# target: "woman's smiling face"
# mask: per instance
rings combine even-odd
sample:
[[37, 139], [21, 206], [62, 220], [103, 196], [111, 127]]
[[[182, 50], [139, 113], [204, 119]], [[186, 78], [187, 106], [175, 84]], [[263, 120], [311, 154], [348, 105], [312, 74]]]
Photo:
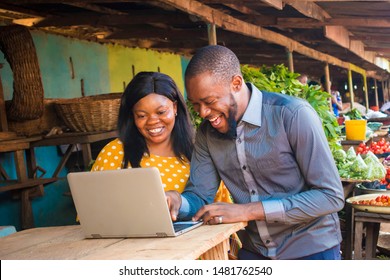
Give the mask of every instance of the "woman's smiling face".
[[170, 141], [171, 135], [175, 122], [175, 117], [177, 110], [177, 103], [172, 101], [163, 95], [152, 93], [139, 100], [133, 107], [133, 112], [135, 124], [138, 129], [145, 139], [147, 144], [150, 145], [165, 143]]

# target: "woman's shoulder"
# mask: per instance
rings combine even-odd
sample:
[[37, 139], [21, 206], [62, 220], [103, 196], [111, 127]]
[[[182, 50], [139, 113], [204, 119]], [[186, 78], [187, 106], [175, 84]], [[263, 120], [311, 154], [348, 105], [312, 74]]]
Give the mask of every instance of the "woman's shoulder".
[[119, 138], [115, 138], [117, 139], [114, 139], [106, 144], [104, 148], [122, 148], [123, 146], [123, 144]]

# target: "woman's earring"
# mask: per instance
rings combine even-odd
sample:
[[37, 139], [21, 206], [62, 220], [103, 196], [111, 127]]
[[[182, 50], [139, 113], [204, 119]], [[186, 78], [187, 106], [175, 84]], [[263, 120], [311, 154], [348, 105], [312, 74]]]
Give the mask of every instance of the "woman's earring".
[[177, 111], [175, 114], [175, 118], [177, 115]]

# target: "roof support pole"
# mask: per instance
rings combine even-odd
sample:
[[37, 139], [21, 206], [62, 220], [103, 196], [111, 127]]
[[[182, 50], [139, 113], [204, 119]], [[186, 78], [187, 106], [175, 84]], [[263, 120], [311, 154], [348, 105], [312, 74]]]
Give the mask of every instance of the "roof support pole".
[[389, 99], [390, 85], [390, 81], [388, 78], [387, 83], [387, 96]]
[[209, 45], [217, 45], [216, 29], [216, 25], [213, 23], [209, 23], [208, 25], [207, 23], [208, 39]]
[[354, 107], [354, 99], [353, 84], [352, 75], [352, 71], [350, 68], [348, 71], [348, 86], [350, 94], [350, 100], [351, 104], [350, 108], [353, 109]]
[[[322, 85], [322, 86], [327, 93], [331, 94], [331, 86], [330, 77], [329, 64], [327, 63], [325, 63], [324, 68], [325, 81], [325, 85]], [[330, 111], [333, 112], [332, 103], [331, 99], [330, 97], [328, 101], [329, 103]]]
[[[368, 112], [369, 106], [368, 89], [367, 83], [367, 79], [366, 74], [363, 74], [363, 80], [364, 90], [365, 98], [366, 108], [366, 112]], [[376, 100], [376, 107], [377, 105], [377, 98]]]
[[[374, 88], [375, 96], [376, 106], [379, 106], [378, 97], [377, 81], [374, 77], [373, 81], [374, 79]], [[384, 100], [384, 95], [383, 98]]]
[[294, 68], [293, 55], [292, 51], [286, 48], [286, 52], [288, 61], [288, 67], [291, 72], [294, 72]]
[[382, 90], [383, 98], [387, 101], [385, 102], [389, 101], [388, 95], [387, 93], [387, 89], [385, 87], [385, 83], [383, 79], [381, 82]]

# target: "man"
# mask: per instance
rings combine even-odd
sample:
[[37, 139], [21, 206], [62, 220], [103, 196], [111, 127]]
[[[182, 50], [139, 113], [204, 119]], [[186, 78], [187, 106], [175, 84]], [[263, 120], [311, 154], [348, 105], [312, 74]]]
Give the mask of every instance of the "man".
[[382, 106], [381, 105], [380, 111], [386, 114], [390, 114], [390, 101], [385, 102]]
[[[343, 107], [341, 95], [339, 91], [332, 89], [332, 83], [330, 80], [331, 93], [330, 91], [331, 97], [331, 101], [334, 115], [337, 117], [339, 117], [339, 111], [343, 111]], [[322, 76], [321, 79], [321, 83], [322, 89], [326, 91], [325, 86], [325, 76]]]
[[[220, 46], [207, 46], [199, 50], [191, 60], [186, 70], [185, 79], [188, 98], [204, 120], [197, 133], [195, 146], [191, 161], [190, 179], [182, 195], [174, 191], [166, 193], [172, 219], [203, 219], [204, 223], [213, 224], [247, 221], [248, 225], [240, 236], [243, 246], [239, 253], [239, 259], [339, 259], [341, 236], [337, 212], [343, 208], [344, 200], [342, 185], [318, 116], [307, 102], [287, 95], [259, 91], [254, 85], [244, 82], [237, 57], [227, 48]], [[225, 182], [236, 204], [212, 203], [221, 179]]]
[[307, 85], [308, 81], [308, 77], [307, 74], [303, 73], [296, 79], [303, 85]]

